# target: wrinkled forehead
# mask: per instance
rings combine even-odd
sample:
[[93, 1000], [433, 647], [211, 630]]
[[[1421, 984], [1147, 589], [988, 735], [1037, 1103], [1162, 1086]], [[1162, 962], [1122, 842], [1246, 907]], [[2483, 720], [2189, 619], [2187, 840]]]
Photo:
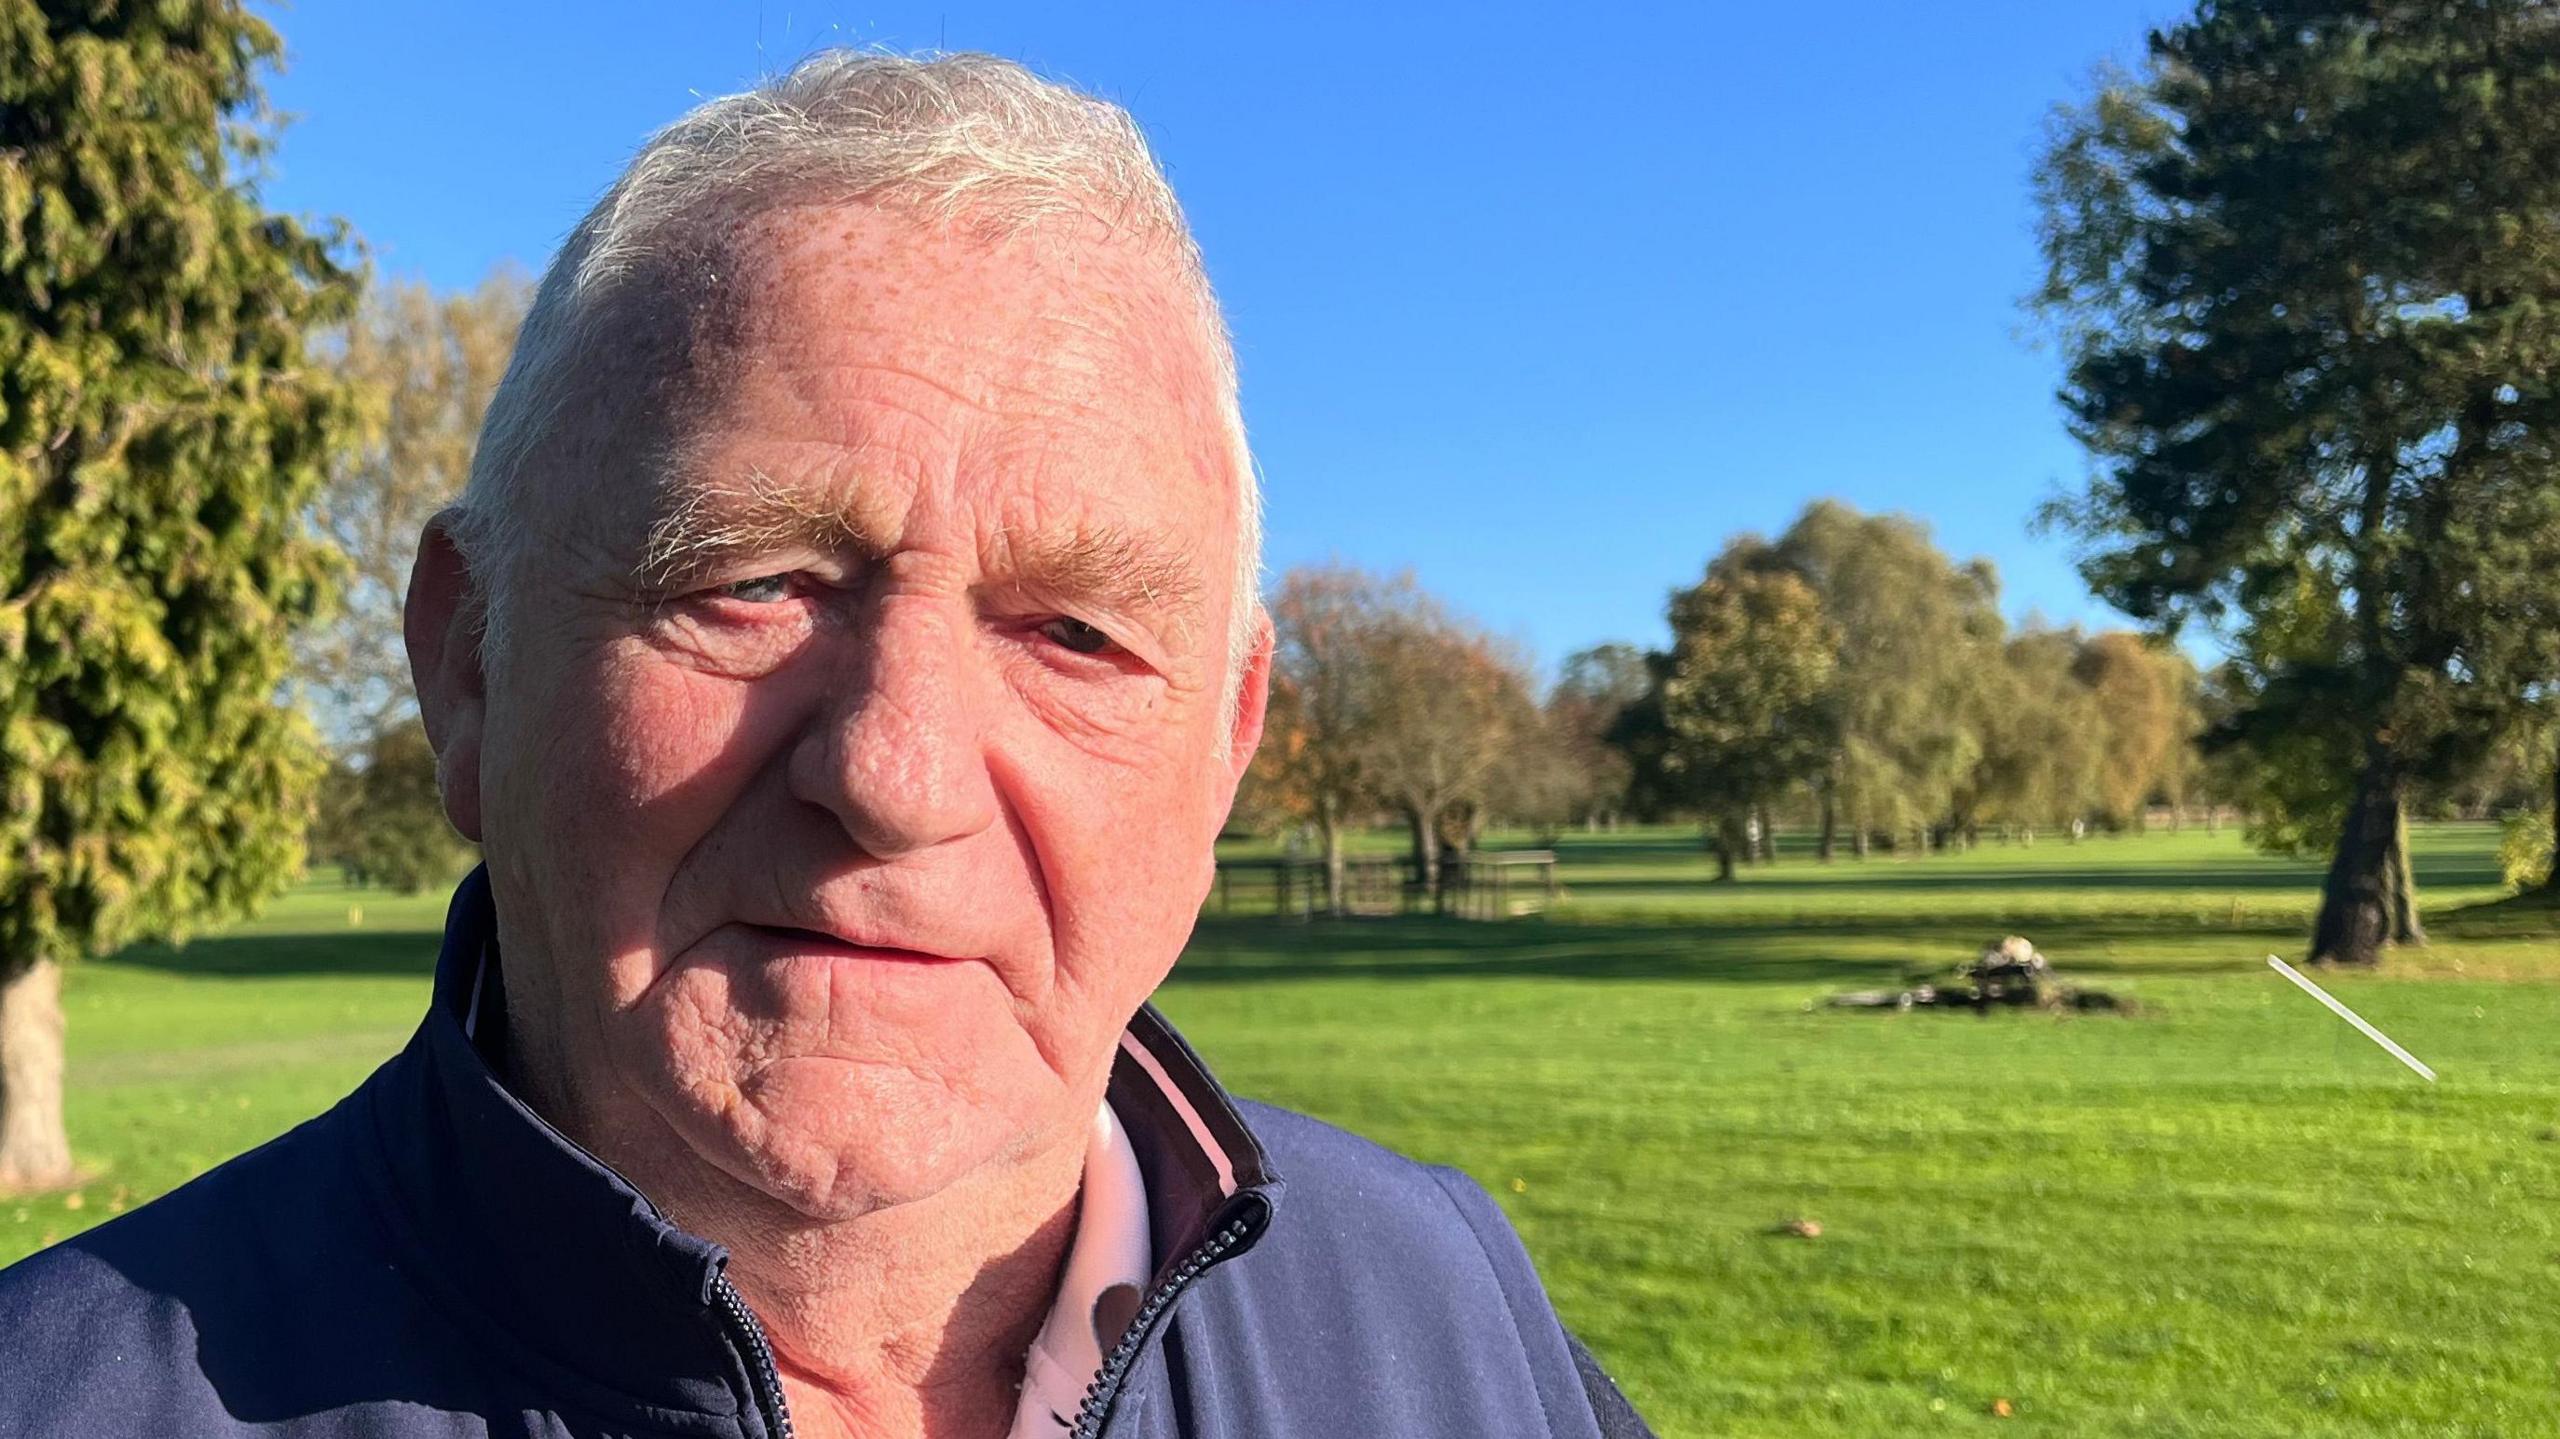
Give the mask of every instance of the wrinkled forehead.
[[985, 233], [957, 220], [938, 222], [868, 205], [792, 207], [761, 212], [722, 232], [699, 261], [707, 281], [728, 288], [732, 322], [720, 337], [750, 347], [787, 346], [804, 339], [812, 322], [891, 327], [902, 335], [936, 339], [1028, 363], [1062, 361], [1110, 371], [1115, 387], [1138, 383], [1160, 390], [1216, 392], [1216, 366], [1191, 290], [1169, 245], [1070, 215], [1006, 233]]
[[[634, 450], [594, 469], [610, 510], [683, 504], [685, 488], [733, 484], [750, 464], [769, 480], [796, 470], [906, 466], [910, 484], [963, 465], [1113, 508], [1200, 510], [1233, 532], [1240, 493], [1221, 364], [1208, 317], [1168, 248], [1070, 216], [1000, 237], [864, 205], [772, 210], [651, 256], [614, 302], [629, 309], [616, 342], [591, 351], [599, 380], [624, 399], [590, 450]], [[776, 454], [728, 454], [744, 431], [795, 463], [774, 463]]]

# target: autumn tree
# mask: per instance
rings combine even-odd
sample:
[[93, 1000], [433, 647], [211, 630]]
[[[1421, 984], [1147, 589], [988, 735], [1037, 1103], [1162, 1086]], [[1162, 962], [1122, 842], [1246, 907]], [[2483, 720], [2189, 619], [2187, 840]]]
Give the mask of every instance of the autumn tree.
[[2560, 897], [2560, 803], [2552, 788], [2560, 783], [2560, 716], [2538, 711], [2516, 727], [2501, 745], [2487, 794], [2507, 802], [2501, 837], [2500, 862], [2503, 879], [2515, 888]]
[[177, 0], [146, 6], [99, 0], [0, 0], [0, 446], [0, 855], [0, 1186], [45, 1186], [73, 1176], [61, 1111], [61, 963], [246, 913], [296, 874], [320, 754], [306, 716], [275, 701], [290, 661], [288, 635], [324, 599], [332, 568], [303, 519], [349, 432], [353, 409], [345, 383], [306, 354], [306, 336], [348, 316], [356, 284], [336, 258], [336, 239], [264, 210], [249, 179], [267, 142], [260, 78], [280, 50], [275, 32], [233, 0]]
[[2560, 76], [2560, 12], [2538, 0], [2217, 0], [2151, 37], [2147, 62], [2059, 115], [2038, 178], [2048, 276], [2040, 298], [2068, 358], [2063, 406], [2097, 470], [2085, 493], [2055, 514], [2083, 542], [2082, 571], [2098, 595], [2166, 632], [2194, 619], [2220, 625], [2239, 657], [2238, 706], [2224, 728], [2270, 778], [2260, 834], [2283, 844], [2319, 844], [2333, 856], [2309, 947], [2314, 961], [2375, 963], [2388, 942], [2420, 935], [2404, 833], [2411, 794], [2469, 766], [2539, 684], [2548, 684], [2559, 545], [2552, 447], [2560, 411]]
[[[1369, 794], [1404, 818], [1410, 830], [1415, 878], [1437, 904], [1443, 893], [1442, 857], [1450, 839], [1472, 840], [1473, 824], [1508, 762], [1545, 741], [1525, 662], [1505, 646], [1420, 592], [1407, 589], [1379, 615], [1369, 637], [1373, 680], [1371, 722], [1358, 753], [1358, 767]], [[1443, 827], [1454, 819], [1460, 826], [1454, 833]]]
[[1652, 681], [1641, 649], [1622, 642], [1611, 642], [1567, 655], [1544, 706], [1563, 793], [1557, 806], [1560, 820], [1614, 824], [1626, 807], [1634, 766], [1625, 750], [1611, 736], [1630, 707], [1642, 700]]
[[507, 361], [530, 296], [524, 278], [501, 269], [470, 292], [440, 295], [417, 281], [395, 281], [373, 288], [355, 319], [328, 340], [325, 352], [363, 401], [360, 443], [346, 452], [313, 508], [313, 523], [345, 562], [340, 604], [298, 641], [296, 673], [315, 701], [336, 757], [322, 780], [322, 824], [312, 832], [313, 855], [356, 876], [412, 891], [450, 876], [472, 852], [436, 804], [416, 802], [435, 788], [434, 755], [419, 729], [402, 632], [401, 610], [418, 537], [428, 519], [457, 496], [466, 482], [483, 414]]
[[360, 440], [333, 469], [312, 511], [314, 525], [346, 562], [338, 605], [297, 642], [297, 673], [313, 693], [333, 738], [358, 751], [395, 723], [414, 723], [415, 707], [402, 631], [402, 606], [419, 536], [429, 518], [459, 495], [468, 475], [483, 415], [507, 362], [531, 295], [522, 275], [502, 268], [469, 292], [441, 295], [420, 282], [397, 280], [373, 287], [355, 318], [329, 341], [329, 356], [362, 402]]
[[1248, 776], [1247, 799], [1254, 807], [1311, 821], [1321, 834], [1329, 912], [1344, 912], [1343, 836], [1369, 799], [1363, 760], [1380, 717], [1379, 676], [1373, 656], [1382, 615], [1414, 593], [1409, 579], [1388, 580], [1339, 564], [1296, 568], [1286, 574], [1268, 604], [1275, 644], [1263, 742]]
[[1737, 544], [1717, 560], [1717, 573], [1780, 568], [1805, 581], [1840, 638], [1828, 699], [1833, 747], [1817, 775], [1825, 858], [1838, 823], [1847, 822], [1859, 855], [1877, 831], [1923, 837], [1952, 811], [1958, 791], [1981, 755], [1973, 689], [2006, 628], [1996, 608], [1997, 582], [1987, 562], [1952, 563], [1918, 521], [1899, 515], [1865, 515], [1836, 500], [1815, 501], [1772, 545]]
[[2083, 649], [2079, 635], [2069, 630], [2028, 628], [1999, 645], [1978, 673], [1975, 710], [1981, 746], [1980, 762], [1959, 788], [1958, 819], [1960, 824], [1996, 823], [2031, 845], [2042, 828], [2066, 828], [2102, 803], [2109, 731], [2097, 693], [2081, 677]]
[[1437, 896], [1443, 850], [1451, 838], [1467, 842], [1505, 776], [1531, 775], [1548, 738], [1523, 661], [1418, 588], [1409, 575], [1385, 578], [1342, 565], [1299, 568], [1285, 575], [1269, 606], [1275, 632], [1273, 677], [1263, 745], [1248, 792], [1256, 806], [1294, 813], [1315, 823], [1323, 838], [1330, 909], [1342, 911], [1343, 833], [1360, 817], [1386, 810], [1407, 824], [1417, 878]]
[[2094, 703], [2089, 709], [2098, 742], [2091, 807], [2112, 826], [2138, 829], [2153, 799], [2181, 800], [2198, 724], [2194, 711], [2194, 667], [2184, 654], [2165, 642], [2120, 630], [2097, 634], [2078, 644], [2067, 677], [2085, 689]]
[[1703, 817], [1718, 859], [1718, 879], [1732, 880], [1750, 820], [1787, 790], [1820, 771], [1835, 753], [1833, 682], [1843, 639], [1811, 587], [1787, 569], [1737, 568], [1730, 574], [1711, 573], [1697, 585], [1674, 594], [1669, 615], [1674, 641], [1662, 671], [1660, 714], [1667, 741], [1662, 767]]
[[2560, 719], [2540, 726], [2548, 742], [2544, 747], [2552, 751], [2552, 760], [2544, 772], [2550, 777], [2544, 802], [2528, 811], [2542, 816], [2538, 846], [2528, 841], [2523, 847], [2529, 852], [2537, 847], [2541, 853], [2538, 867], [2529, 858], [2515, 865], [2521, 880], [2538, 868], [2540, 879], [2538, 888], [2548, 895], [2560, 899]]

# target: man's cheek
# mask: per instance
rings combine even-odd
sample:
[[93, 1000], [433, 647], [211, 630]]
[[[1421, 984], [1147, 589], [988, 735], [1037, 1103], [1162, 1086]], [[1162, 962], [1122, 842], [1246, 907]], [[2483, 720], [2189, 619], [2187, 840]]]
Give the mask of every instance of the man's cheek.
[[674, 819], [690, 814], [718, 814], [718, 805], [744, 785], [776, 745], [785, 722], [772, 685], [718, 679], [666, 665], [623, 665], [599, 674], [591, 722], [573, 727], [581, 734], [602, 737], [588, 757], [567, 756], [570, 763], [595, 769], [594, 802], [607, 809], [643, 817]]
[[1129, 876], [1189, 875], [1200, 829], [1191, 810], [1198, 800], [1159, 769], [1143, 784], [1097, 784], [1053, 799], [1051, 832], [1074, 836], [1066, 867], [1066, 892], [1056, 897], [1059, 921], [1078, 953], [1079, 966], [1110, 966], [1110, 975], [1087, 973], [1083, 980], [1137, 997], [1151, 989], [1187, 934], [1196, 903], [1180, 883], [1130, 883]]

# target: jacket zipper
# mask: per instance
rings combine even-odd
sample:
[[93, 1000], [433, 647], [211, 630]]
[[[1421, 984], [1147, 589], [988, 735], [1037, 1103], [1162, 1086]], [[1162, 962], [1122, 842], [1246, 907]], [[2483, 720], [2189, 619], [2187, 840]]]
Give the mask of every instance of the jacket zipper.
[[1158, 1318], [1200, 1274], [1220, 1260], [1242, 1240], [1253, 1226], [1247, 1218], [1240, 1215], [1194, 1250], [1168, 1278], [1149, 1295], [1089, 1385], [1070, 1431], [1070, 1439], [1099, 1439], [1131, 1366]]
[[772, 1349], [763, 1328], [725, 1272], [716, 1277], [714, 1295], [727, 1327], [750, 1359], [750, 1379], [754, 1392], [753, 1397], [763, 1419], [768, 1439], [792, 1439], [793, 1431]]
[[[1204, 1272], [1232, 1251], [1253, 1228], [1249, 1217], [1239, 1215], [1197, 1248], [1149, 1295], [1087, 1389], [1070, 1433], [1070, 1439], [1098, 1439], [1133, 1363], [1158, 1318]], [[761, 1325], [725, 1272], [715, 1279], [714, 1297], [729, 1330], [750, 1358], [750, 1378], [756, 1403], [771, 1439], [792, 1439], [793, 1430], [771, 1345]]]

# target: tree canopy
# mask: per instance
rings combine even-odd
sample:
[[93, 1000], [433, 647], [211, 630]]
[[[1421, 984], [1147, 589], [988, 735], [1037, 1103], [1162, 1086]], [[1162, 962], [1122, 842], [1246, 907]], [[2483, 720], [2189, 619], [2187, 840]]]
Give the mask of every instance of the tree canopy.
[[1949, 815], [1964, 779], [1981, 756], [1976, 684], [2005, 627], [1996, 607], [1997, 579], [1986, 561], [1957, 564], [1936, 546], [1925, 526], [1906, 515], [1865, 515], [1836, 500], [1812, 503], [1774, 544], [1737, 543], [1715, 562], [1717, 572], [1779, 568], [1797, 575], [1811, 590], [1840, 639], [1829, 695], [1831, 750], [1821, 773], [1826, 797], [1863, 846], [1869, 832], [1920, 833]]
[[355, 408], [346, 385], [306, 353], [306, 336], [347, 316], [357, 287], [337, 257], [341, 237], [265, 211], [244, 175], [266, 144], [258, 76], [280, 47], [267, 25], [230, 0], [144, 5], [0, 2], [0, 270], [0, 797], [0, 1162], [0, 1183], [39, 1184], [68, 1172], [58, 1110], [59, 1018], [10, 1008], [19, 985], [49, 986], [52, 964], [242, 913], [295, 874], [319, 756], [307, 719], [277, 701], [292, 630], [324, 602], [334, 569], [302, 519], [349, 434]]
[[428, 519], [459, 495], [467, 479], [483, 416], [512, 350], [531, 292], [523, 276], [502, 268], [471, 291], [441, 295], [415, 279], [375, 283], [353, 320], [327, 339], [323, 354], [361, 400], [359, 439], [334, 467], [313, 508], [313, 523], [345, 564], [336, 606], [299, 638], [297, 671], [312, 688], [331, 738], [342, 748], [360, 750], [394, 722], [415, 722], [401, 612], [418, 539]]
[[2226, 729], [2285, 782], [2275, 794], [2295, 832], [2334, 836], [2335, 858], [2310, 950], [2315, 960], [2365, 962], [2417, 930], [2402, 835], [2410, 792], [2472, 763], [2554, 670], [2552, 568], [2560, 559], [2560, 503], [2551, 457], [2560, 393], [2560, 23], [2551, 6], [2526, 0], [2219, 1], [2152, 37], [2147, 63], [2059, 115], [2038, 177], [2048, 278], [2039, 298], [2068, 356], [2062, 402], [2097, 473], [2055, 516], [2083, 541], [2082, 570], [2098, 595], [2166, 631], [2196, 619], [2225, 628], [2243, 679]]
[[1842, 637], [1809, 584], [1785, 569], [1744, 570], [1730, 575], [1709, 574], [1700, 584], [1674, 595], [1669, 609], [1674, 642], [1663, 672], [1660, 712], [1666, 736], [1664, 768], [1707, 818], [1716, 842], [1721, 877], [1731, 879], [1749, 821], [1793, 786], [1817, 774], [1835, 751], [1833, 679]]

